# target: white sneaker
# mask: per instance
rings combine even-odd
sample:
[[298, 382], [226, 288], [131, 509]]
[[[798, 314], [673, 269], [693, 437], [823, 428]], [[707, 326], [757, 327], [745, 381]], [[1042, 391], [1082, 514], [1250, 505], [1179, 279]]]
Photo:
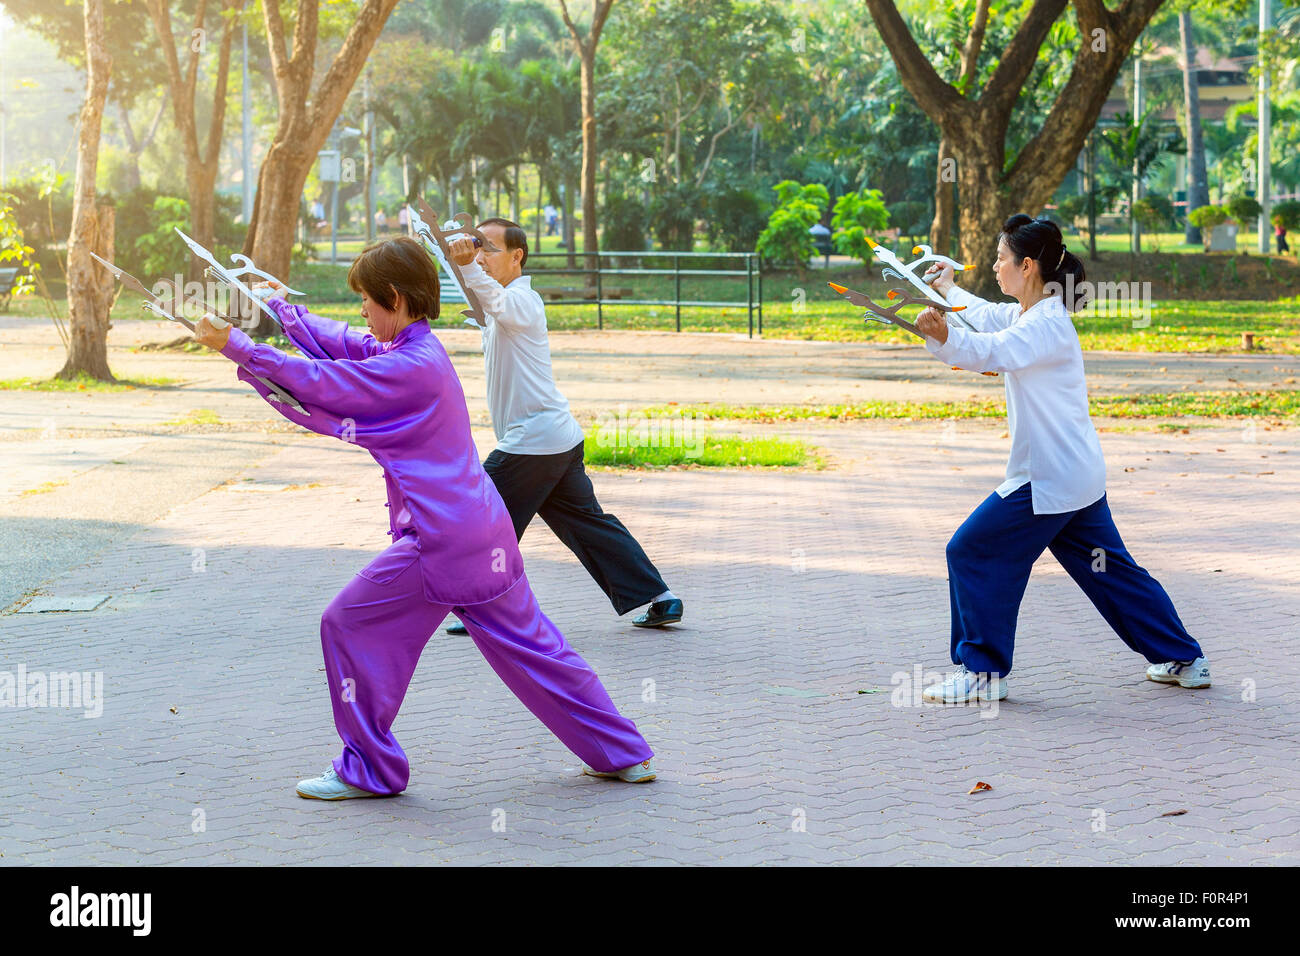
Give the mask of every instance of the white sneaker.
[[618, 779], [625, 782], [634, 783], [647, 783], [652, 781], [658, 776], [652, 758], [641, 763], [615, 771], [607, 772], [598, 771], [588, 766], [584, 766], [583, 773], [590, 776], [608, 779]]
[[1211, 686], [1210, 671], [1206, 658], [1200, 657], [1193, 661], [1187, 662], [1173, 661], [1149, 666], [1145, 674], [1150, 680], [1163, 683], [1175, 683], [1185, 688], [1205, 688]]
[[311, 799], [332, 800], [384, 796], [352, 786], [339, 779], [333, 765], [318, 777], [300, 781], [295, 790], [300, 797]]
[[963, 664], [959, 670], [949, 675], [942, 683], [926, 687], [922, 693], [923, 700], [936, 703], [967, 703], [974, 700], [1001, 700], [1007, 697], [1007, 682], [1005, 678], [993, 676], [987, 673], [979, 674], [969, 671]]

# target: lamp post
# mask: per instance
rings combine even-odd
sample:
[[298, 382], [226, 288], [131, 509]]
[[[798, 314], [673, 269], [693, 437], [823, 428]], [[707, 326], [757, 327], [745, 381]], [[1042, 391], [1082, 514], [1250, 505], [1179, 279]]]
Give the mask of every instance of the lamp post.
[[1269, 74], [1263, 46], [1263, 38], [1266, 31], [1271, 28], [1271, 0], [1260, 0], [1259, 13], [1259, 36], [1257, 40], [1259, 78], [1258, 83], [1258, 129], [1257, 144], [1258, 148], [1257, 165], [1258, 199], [1261, 209], [1258, 221], [1258, 241], [1260, 253], [1267, 254], [1270, 249], [1270, 146], [1271, 106], [1269, 96]]

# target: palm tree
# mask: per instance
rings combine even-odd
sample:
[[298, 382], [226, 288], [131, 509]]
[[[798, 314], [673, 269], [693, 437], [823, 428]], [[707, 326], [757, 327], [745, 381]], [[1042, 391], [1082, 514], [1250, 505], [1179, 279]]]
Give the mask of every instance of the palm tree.
[[[1175, 128], [1162, 128], [1150, 120], [1158, 108], [1154, 107], [1146, 110], [1136, 122], [1130, 112], [1118, 114], [1114, 125], [1101, 131], [1099, 136], [1103, 154], [1108, 161], [1106, 175], [1112, 185], [1122, 186], [1127, 194], [1132, 196], [1134, 183], [1144, 181], [1150, 169], [1167, 154], [1182, 154], [1186, 149], [1182, 133]], [[1131, 228], [1131, 254], [1140, 252], [1140, 242]], [[1129, 218], [1132, 226], [1133, 209], [1130, 201]]]

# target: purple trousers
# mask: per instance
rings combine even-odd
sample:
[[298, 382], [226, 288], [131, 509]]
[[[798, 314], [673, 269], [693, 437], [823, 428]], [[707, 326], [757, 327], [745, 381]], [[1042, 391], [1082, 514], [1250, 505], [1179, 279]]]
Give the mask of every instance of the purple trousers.
[[406, 534], [379, 555], [336, 596], [322, 616], [321, 639], [336, 728], [344, 744], [342, 755], [332, 763], [339, 777], [349, 784], [376, 793], [391, 794], [403, 791], [409, 782], [409, 762], [391, 729], [424, 646], [449, 612], [454, 611], [489, 664], [506, 685], [565, 745], [593, 769], [610, 772], [648, 760], [653, 753], [631, 720], [620, 715], [591, 667], [568, 644], [553, 622], [541, 611], [524, 575], [506, 593], [491, 601], [459, 608], [428, 602], [424, 595], [415, 536]]

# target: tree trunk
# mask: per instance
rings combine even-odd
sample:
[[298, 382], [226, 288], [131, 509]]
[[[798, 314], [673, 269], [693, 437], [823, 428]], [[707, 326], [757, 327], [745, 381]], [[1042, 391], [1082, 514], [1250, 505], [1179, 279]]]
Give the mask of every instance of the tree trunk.
[[[614, 0], [591, 0], [592, 19], [587, 38], [583, 38], [570, 16], [566, 0], [561, 0], [562, 19], [568, 29], [580, 61], [582, 132], [583, 153], [581, 174], [582, 190], [583, 251], [588, 254], [583, 268], [595, 269], [598, 261], [594, 254], [598, 249], [596, 189], [598, 159], [595, 108], [594, 71], [596, 54], [602, 30]], [[572, 252], [572, 238], [568, 249]], [[566, 204], [572, 204], [566, 197]]]
[[[211, 117], [206, 146], [202, 148], [199, 141], [197, 110], [198, 63], [204, 51], [204, 44], [189, 40], [186, 73], [182, 74], [167, 0], [148, 0], [147, 5], [157, 33], [167, 67], [172, 96], [174, 120], [180, 136], [189, 193], [191, 238], [210, 250], [215, 243], [215, 182], [219, 166], [223, 135], [230, 60], [234, 31], [245, 0], [223, 0], [224, 23], [216, 68]], [[199, 0], [193, 36], [206, 36], [207, 0]], [[200, 281], [203, 275], [204, 263], [198, 256], [191, 254], [186, 272], [188, 281]]]
[[571, 268], [576, 267], [576, 262], [574, 254], [575, 232], [573, 217], [574, 203], [573, 199], [574, 189], [573, 177], [567, 170], [565, 174], [564, 219], [563, 232], [567, 254], [567, 265]]
[[[1186, 212], [1190, 216], [1191, 211], [1209, 203], [1204, 144], [1201, 125], [1192, 20], [1190, 11], [1182, 11], [1179, 16], [1179, 26], [1182, 49], [1185, 108], [1187, 127], [1187, 174], [1186, 187], [1187, 203]], [[1198, 243], [1201, 239], [1200, 231], [1188, 218], [1185, 222], [1185, 242]]]
[[65, 364], [56, 376], [62, 380], [84, 374], [101, 381], [114, 381], [107, 359], [107, 334], [109, 327], [109, 308], [113, 277], [88, 254], [92, 251], [112, 260], [115, 217], [110, 207], [95, 205], [95, 188], [102, 123], [112, 62], [106, 48], [103, 0], [83, 0], [87, 80], [86, 97], [80, 112], [77, 167], [71, 231], [68, 244], [68, 267], [67, 272], [70, 344]]
[[542, 167], [539, 163], [537, 167], [538, 173], [538, 185], [535, 228], [535, 242], [534, 251], [541, 252], [541, 228], [543, 205], [542, 201], [545, 175]]
[[[939, 144], [935, 196], [935, 212], [930, 231], [930, 243], [933, 249], [941, 254], [950, 254], [952, 245], [953, 210], [957, 199], [955, 195], [956, 183], [949, 161], [953, 159], [950, 145], [946, 136], [941, 136]], [[972, 96], [977, 67], [987, 24], [990, 0], [978, 0], [968, 36], [963, 48], [959, 65], [959, 88], [966, 97]]]
[[[218, 163], [187, 163], [187, 186], [189, 194], [191, 237], [210, 250], [215, 243], [215, 208], [216, 204], [215, 183], [218, 171]], [[196, 256], [191, 254], [186, 281], [202, 281], [206, 264]]]
[[936, 253], [947, 255], [951, 253], [951, 240], [953, 228], [954, 193], [956, 184], [948, 169], [949, 162], [952, 158], [950, 146], [946, 137], [941, 137], [939, 144], [938, 161], [935, 189], [935, 210], [930, 229], [930, 244]]
[[996, 67], [975, 99], [968, 98], [937, 74], [891, 0], [864, 0], [898, 70], [903, 85], [949, 141], [958, 165], [960, 246], [963, 260], [976, 265], [975, 292], [988, 295], [997, 292], [991, 266], [1003, 217], [1014, 211], [1038, 212], [1067, 176], [1095, 123], [1131, 48], [1163, 0], [1129, 0], [1111, 11], [1099, 0], [1074, 0], [1081, 42], [1073, 60], [1070, 76], [1035, 135], [1009, 163], [1005, 154], [1007, 134], [1015, 104], [1052, 28], [1065, 11], [1067, 0], [1034, 0], [1008, 43], [1000, 50]]
[[963, 276], [963, 286], [978, 295], [999, 302], [1003, 296], [997, 286], [992, 267], [997, 255], [997, 242], [1003, 223], [1008, 216], [1024, 207], [1019, 197], [1004, 196], [1000, 188], [999, 178], [1001, 163], [980, 162], [978, 153], [974, 157], [960, 154], [956, 157], [958, 165], [958, 192], [964, 198], [958, 214], [960, 261], [975, 266], [968, 283]]
[[1089, 135], [1085, 149], [1087, 172], [1088, 199], [1087, 214], [1089, 242], [1089, 258], [1094, 261], [1098, 259], [1098, 254], [1096, 244], [1096, 175], [1095, 132]]
[[315, 149], [309, 152], [292, 144], [276, 140], [269, 149], [260, 170], [255, 207], [249, 231], [253, 241], [245, 240], [245, 254], [251, 255], [258, 267], [287, 282], [293, 245], [293, 224], [298, 214], [298, 203], [315, 157]]
[[594, 72], [595, 50], [594, 42], [584, 45], [581, 60], [581, 97], [583, 150], [581, 176], [583, 237], [583, 250], [586, 255], [584, 268], [597, 269], [597, 257], [593, 255], [598, 249], [596, 197], [597, 135], [595, 113]]
[[[259, 267], [288, 282], [299, 199], [318, 150], [322, 149], [372, 47], [398, 0], [366, 0], [356, 12], [355, 18], [337, 54], [314, 92], [311, 88], [316, 55], [319, 0], [298, 0], [291, 52], [286, 56], [285, 26], [278, 3], [261, 3], [276, 84], [279, 113], [276, 133], [259, 173], [255, 206], [243, 250]], [[264, 335], [274, 331], [274, 324], [259, 312], [259, 321], [249, 334]]]

